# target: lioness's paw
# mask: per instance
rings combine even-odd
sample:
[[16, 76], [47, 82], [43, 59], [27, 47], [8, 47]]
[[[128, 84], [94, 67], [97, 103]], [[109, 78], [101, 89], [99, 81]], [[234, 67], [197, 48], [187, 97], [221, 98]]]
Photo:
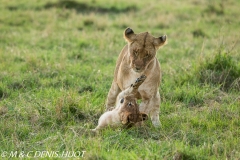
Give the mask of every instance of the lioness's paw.
[[132, 85], [133, 88], [137, 88], [143, 83], [146, 78], [146, 77], [147, 76], [144, 75], [140, 76], [140, 77], [136, 79], [135, 83], [133, 84]]

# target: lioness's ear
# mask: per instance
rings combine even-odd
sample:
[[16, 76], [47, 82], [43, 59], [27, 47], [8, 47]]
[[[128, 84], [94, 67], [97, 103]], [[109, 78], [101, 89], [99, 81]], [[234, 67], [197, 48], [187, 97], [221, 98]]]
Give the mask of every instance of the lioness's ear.
[[131, 113], [127, 112], [122, 112], [121, 115], [121, 120], [122, 124], [127, 124], [129, 121], [129, 116], [131, 116]]
[[132, 42], [135, 40], [136, 35], [132, 29], [130, 28], [126, 28], [128, 29], [125, 29], [124, 34], [124, 38], [127, 40], [125, 41]]
[[167, 44], [167, 37], [168, 36], [164, 35], [159, 37], [154, 39], [153, 43], [154, 45], [157, 49], [166, 44]]
[[147, 120], [148, 119], [148, 115], [144, 113], [140, 113], [138, 118], [138, 122]]

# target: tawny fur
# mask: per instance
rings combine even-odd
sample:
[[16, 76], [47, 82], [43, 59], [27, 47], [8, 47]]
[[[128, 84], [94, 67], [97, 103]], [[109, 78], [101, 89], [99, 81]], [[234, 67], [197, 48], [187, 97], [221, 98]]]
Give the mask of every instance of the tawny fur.
[[113, 107], [116, 101], [116, 98], [121, 91], [124, 90], [130, 86], [132, 81], [141, 75], [145, 75], [148, 77], [144, 82], [139, 88], [137, 92], [137, 99], [143, 99], [139, 107], [140, 111], [145, 113], [150, 114], [151, 119], [154, 126], [160, 126], [159, 114], [160, 110], [160, 100], [159, 87], [161, 79], [161, 73], [159, 61], [156, 57], [156, 53], [159, 48], [167, 43], [167, 39], [166, 35], [156, 38], [151, 35], [147, 32], [135, 34], [132, 29], [128, 28], [124, 31], [124, 37], [128, 43], [122, 50], [118, 58], [114, 74], [114, 78], [110, 89], [108, 94], [106, 106], [107, 109]]
[[117, 97], [116, 103], [116, 107], [112, 110], [106, 112], [99, 118], [98, 125], [93, 131], [97, 131], [107, 127], [114, 127], [121, 126], [122, 124], [128, 127], [136, 123], [147, 119], [147, 115], [139, 112], [139, 106], [137, 103], [136, 94], [137, 96], [137, 91], [139, 87], [143, 82], [146, 78], [146, 76], [141, 76], [136, 80], [134, 84], [133, 84], [125, 90], [120, 93]]

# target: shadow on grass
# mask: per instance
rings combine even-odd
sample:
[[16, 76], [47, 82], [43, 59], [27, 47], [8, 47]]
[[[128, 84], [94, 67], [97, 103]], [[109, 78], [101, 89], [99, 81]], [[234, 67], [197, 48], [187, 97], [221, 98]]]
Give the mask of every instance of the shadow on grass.
[[136, 138], [144, 139], [148, 139], [157, 140], [163, 139], [165, 138], [163, 134], [161, 133], [161, 129], [157, 128], [154, 128], [152, 125], [148, 124], [147, 125], [145, 124], [144, 126], [138, 127], [134, 127], [127, 130], [126, 129], [127, 134], [131, 135]]
[[31, 9], [38, 11], [38, 10], [56, 8], [74, 10], [76, 10], [77, 13], [85, 13], [94, 12], [99, 14], [110, 13], [115, 14], [133, 11], [137, 11], [137, 7], [133, 5], [131, 5], [124, 7], [119, 7], [121, 8], [114, 6], [106, 7], [90, 5], [90, 4], [82, 2], [78, 2], [74, 0], [59, 0], [56, 2], [49, 2], [42, 6], [37, 6], [29, 8], [28, 6], [22, 5], [14, 6], [16, 5], [7, 6], [7, 9], [11, 11], [22, 10], [26, 10], [28, 9], [33, 10]]
[[138, 9], [134, 6], [128, 6], [124, 8], [118, 8], [114, 6], [112, 6], [109, 8], [104, 7], [100, 7], [92, 6], [86, 3], [81, 2], [77, 2], [73, 0], [59, 0], [59, 1], [51, 3], [52, 2], [47, 3], [44, 7], [45, 9], [54, 8], [58, 8], [73, 9], [77, 11], [78, 13], [87, 12], [107, 13], [119, 13], [124, 12], [135, 11]]
[[4, 98], [6, 94], [0, 86], [0, 100]]

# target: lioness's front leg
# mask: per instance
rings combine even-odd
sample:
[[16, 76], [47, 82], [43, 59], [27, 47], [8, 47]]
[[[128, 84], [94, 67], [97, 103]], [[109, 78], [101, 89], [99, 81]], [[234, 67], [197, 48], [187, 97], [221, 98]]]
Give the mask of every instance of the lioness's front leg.
[[106, 105], [106, 110], [112, 110], [114, 108], [116, 101], [116, 99], [118, 95], [121, 91], [121, 90], [116, 82], [113, 81], [110, 89], [108, 93]]
[[152, 124], [156, 127], [160, 127], [161, 124], [159, 119], [160, 107], [160, 95], [158, 91], [155, 96], [151, 97], [152, 98], [142, 100], [142, 101], [139, 107], [140, 112], [143, 112], [148, 114], [149, 116], [149, 113], [151, 118]]

